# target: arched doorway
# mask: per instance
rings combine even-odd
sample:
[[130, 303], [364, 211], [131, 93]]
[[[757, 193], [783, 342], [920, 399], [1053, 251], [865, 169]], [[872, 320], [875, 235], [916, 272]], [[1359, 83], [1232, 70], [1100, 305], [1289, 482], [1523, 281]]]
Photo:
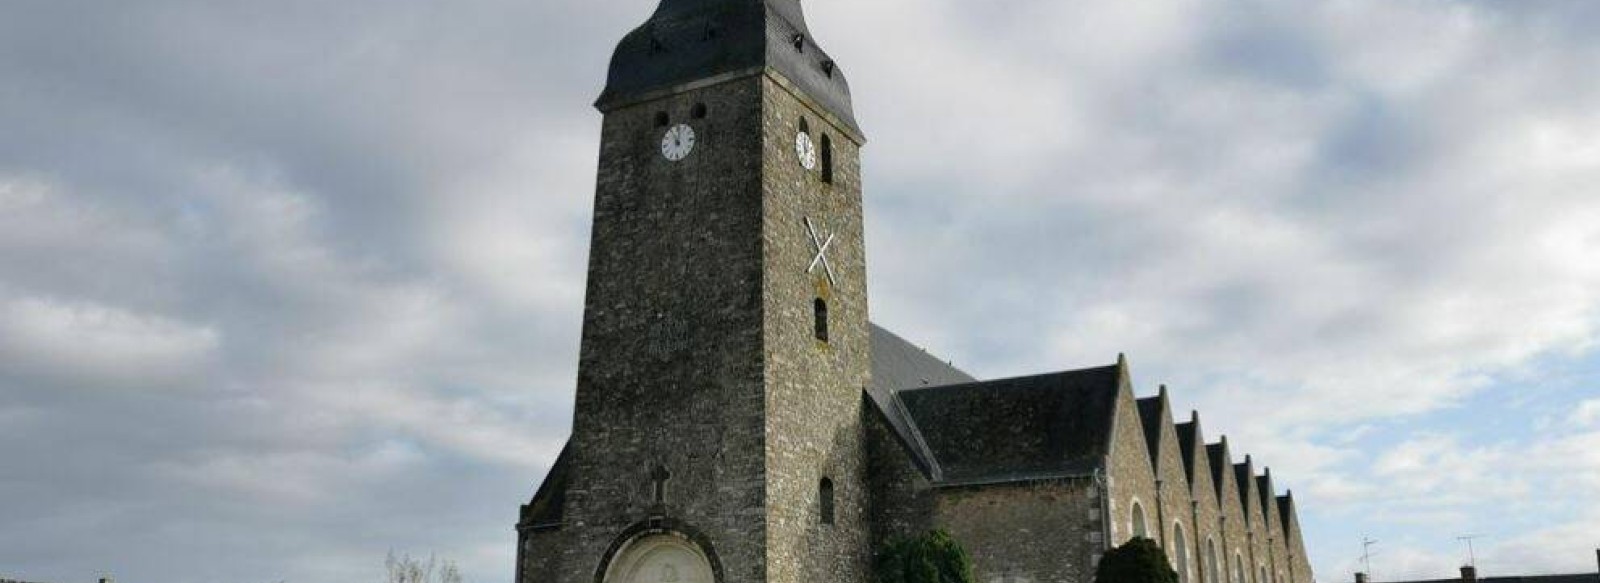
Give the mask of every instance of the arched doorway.
[[711, 563], [704, 551], [691, 540], [671, 534], [653, 534], [634, 539], [621, 548], [605, 573], [603, 583], [717, 583]]

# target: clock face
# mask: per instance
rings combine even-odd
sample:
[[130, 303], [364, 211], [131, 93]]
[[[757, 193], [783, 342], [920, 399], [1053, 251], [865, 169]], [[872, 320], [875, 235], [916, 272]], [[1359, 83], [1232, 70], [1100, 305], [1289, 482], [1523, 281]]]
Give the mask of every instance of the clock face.
[[687, 125], [680, 124], [668, 130], [662, 139], [661, 148], [662, 155], [668, 160], [674, 162], [682, 160], [690, 154], [696, 143], [695, 131]]
[[804, 132], [800, 132], [796, 139], [796, 150], [800, 163], [805, 169], [810, 170], [815, 168], [817, 160], [817, 154], [815, 146], [810, 136]]

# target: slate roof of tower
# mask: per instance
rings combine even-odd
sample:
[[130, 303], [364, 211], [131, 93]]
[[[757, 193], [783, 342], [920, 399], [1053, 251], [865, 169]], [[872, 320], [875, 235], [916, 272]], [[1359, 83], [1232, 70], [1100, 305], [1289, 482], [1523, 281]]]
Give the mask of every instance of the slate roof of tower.
[[613, 54], [606, 87], [596, 105], [603, 109], [655, 91], [728, 74], [740, 74], [769, 68], [775, 70], [816, 101], [859, 138], [861, 132], [854, 118], [848, 82], [833, 60], [811, 38], [799, 0], [663, 0], [650, 20], [624, 37]]

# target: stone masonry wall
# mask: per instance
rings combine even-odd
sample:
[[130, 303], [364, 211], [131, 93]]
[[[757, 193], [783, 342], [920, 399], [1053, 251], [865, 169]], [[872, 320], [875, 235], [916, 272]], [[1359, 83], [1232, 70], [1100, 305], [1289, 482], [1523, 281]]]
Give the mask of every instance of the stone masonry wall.
[[[1232, 583], [1249, 583], [1251, 578], [1249, 571], [1248, 528], [1238, 486], [1234, 477], [1230, 453], [1223, 457], [1222, 468], [1212, 468], [1221, 478], [1218, 484], [1222, 539], [1220, 550], [1223, 570], [1223, 580]], [[1244, 580], [1240, 581], [1236, 573], [1236, 563], [1244, 563]], [[1222, 444], [1226, 447], [1227, 439], [1223, 438]]]
[[1092, 519], [1101, 513], [1099, 489], [1091, 478], [993, 485], [978, 487], [942, 489], [937, 492], [936, 522], [964, 546], [971, 556], [977, 581], [981, 583], [1092, 583], [1094, 571], [1088, 558], [1102, 551], [1104, 543], [1095, 535], [1101, 522]]
[[1297, 514], [1297, 509], [1291, 500], [1289, 507], [1289, 514], [1283, 518], [1286, 532], [1286, 545], [1289, 553], [1288, 562], [1293, 583], [1312, 583], [1314, 578], [1306, 551], [1305, 542]]
[[[1161, 505], [1158, 509], [1163, 529], [1162, 545], [1180, 575], [1180, 583], [1198, 582], [1199, 553], [1195, 546], [1197, 530], [1194, 525], [1191, 500], [1177, 436], [1169, 414], [1161, 420], [1161, 434], [1157, 458], [1154, 462], [1157, 468], [1157, 477], [1161, 481], [1160, 496]], [[1181, 527], [1183, 543], [1180, 548], [1177, 534]], [[1188, 560], [1179, 561], [1180, 554]], [[1188, 564], [1186, 568], [1179, 568], [1184, 563]]]
[[[766, 400], [763, 343], [762, 82], [752, 77], [682, 92], [608, 112], [603, 125], [572, 448], [572, 463], [562, 535], [547, 537], [558, 544], [527, 551], [528, 561], [549, 561], [559, 571], [554, 579], [527, 583], [594, 583], [608, 552], [628, 529], [661, 517], [704, 538], [729, 581], [764, 581], [766, 573]], [[685, 160], [670, 163], [661, 154], [662, 137], [670, 126], [682, 123], [694, 129], [698, 142]], [[652, 473], [658, 466], [670, 472], [662, 504], [657, 504]], [[705, 118], [693, 116], [697, 103], [705, 105]], [[664, 113], [668, 127], [657, 124]], [[553, 561], [540, 555], [558, 553]]]
[[1266, 484], [1264, 493], [1258, 491], [1258, 495], [1264, 494], [1266, 502], [1262, 508], [1267, 542], [1267, 554], [1264, 558], [1271, 576], [1270, 583], [1289, 583], [1288, 575], [1289, 569], [1286, 561], [1287, 549], [1283, 535], [1282, 523], [1277, 508], [1275, 493], [1272, 489], [1270, 470], [1266, 470]]
[[[910, 456], [881, 415], [874, 410], [864, 410], [863, 415], [867, 432], [869, 509], [871, 532], [871, 549], [879, 549], [891, 539], [922, 533], [934, 528], [935, 497], [928, 479], [917, 469]], [[875, 407], [871, 402], [865, 407]]]
[[[870, 556], [864, 437], [862, 425], [862, 392], [870, 380], [870, 355], [865, 252], [858, 145], [840, 128], [829, 123], [820, 108], [774, 72], [762, 79], [763, 264], [766, 409], [767, 581], [771, 583], [862, 582], [869, 580]], [[795, 146], [803, 125], [818, 150], [813, 169], [803, 167]], [[820, 484], [826, 479], [832, 484], [835, 514], [831, 525], [821, 516]], [[826, 303], [827, 340], [817, 338], [815, 305], [819, 300]], [[831, 148], [832, 181], [824, 180], [824, 148]], [[819, 247], [828, 249], [819, 260]]]
[[1265, 514], [1260, 504], [1259, 490], [1255, 478], [1254, 467], [1248, 455], [1244, 464], [1246, 482], [1238, 485], [1245, 491], [1241, 501], [1244, 506], [1247, 528], [1247, 548], [1244, 556], [1248, 581], [1255, 583], [1271, 583], [1262, 577], [1267, 568], [1269, 556], [1268, 538], [1270, 534], [1265, 522]]
[[1120, 546], [1136, 536], [1133, 513], [1136, 503], [1142, 511], [1147, 538], [1157, 538], [1156, 522], [1158, 498], [1153, 467], [1150, 458], [1142, 423], [1124, 363], [1122, 370], [1122, 385], [1118, 392], [1108, 474], [1109, 499], [1111, 547]]
[[1195, 451], [1184, 453], [1193, 455], [1193, 481], [1190, 485], [1195, 530], [1193, 544], [1195, 548], [1197, 583], [1223, 583], [1227, 581], [1222, 563], [1222, 558], [1226, 543], [1221, 527], [1221, 513], [1208, 457], [1205, 450], [1205, 437], [1197, 422]]

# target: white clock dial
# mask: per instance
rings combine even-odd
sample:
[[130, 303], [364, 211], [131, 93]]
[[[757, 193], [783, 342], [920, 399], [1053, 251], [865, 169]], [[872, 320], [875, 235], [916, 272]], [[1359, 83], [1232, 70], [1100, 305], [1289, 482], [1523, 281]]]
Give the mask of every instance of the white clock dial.
[[805, 169], [810, 170], [815, 168], [817, 161], [817, 154], [815, 146], [810, 136], [804, 132], [800, 132], [796, 139], [796, 150], [800, 163]]
[[662, 155], [668, 160], [674, 162], [682, 160], [688, 156], [695, 146], [696, 140], [695, 132], [690, 126], [680, 124], [668, 130], [662, 139], [661, 148]]

